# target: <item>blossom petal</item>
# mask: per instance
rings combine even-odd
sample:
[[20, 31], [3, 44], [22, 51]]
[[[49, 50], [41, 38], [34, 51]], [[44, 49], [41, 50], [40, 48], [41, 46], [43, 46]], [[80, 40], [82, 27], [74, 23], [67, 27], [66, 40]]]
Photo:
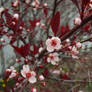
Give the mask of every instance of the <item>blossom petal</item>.
[[47, 51], [49, 52], [53, 52], [54, 50], [55, 49], [51, 46], [47, 46]]
[[29, 65], [23, 65], [23, 69], [26, 73], [30, 71]]
[[53, 65], [56, 65], [56, 62], [55, 61], [51, 61], [52, 66]]
[[47, 58], [47, 61], [48, 63], [52, 61], [51, 60], [50, 58]]
[[25, 78], [26, 78], [26, 74], [22, 69], [21, 71], [21, 75]]
[[37, 81], [36, 77], [33, 76], [29, 78], [29, 82], [33, 84], [34, 83]]

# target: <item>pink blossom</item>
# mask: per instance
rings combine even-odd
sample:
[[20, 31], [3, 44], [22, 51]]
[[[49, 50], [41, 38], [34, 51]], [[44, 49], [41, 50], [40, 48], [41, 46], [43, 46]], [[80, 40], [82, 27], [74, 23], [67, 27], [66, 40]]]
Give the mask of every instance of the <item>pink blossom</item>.
[[33, 87], [32, 90], [32, 92], [37, 92], [37, 88], [35, 87]]
[[74, 20], [74, 24], [76, 25], [80, 25], [81, 23], [82, 22], [80, 17], [76, 17]]
[[17, 19], [19, 18], [19, 13], [18, 15], [17, 13], [12, 16]]
[[77, 41], [76, 46], [78, 49], [82, 47], [82, 45], [79, 41], [78, 43]]
[[43, 51], [43, 47], [40, 47], [39, 49], [39, 53], [41, 53]]
[[61, 40], [57, 37], [52, 37], [51, 39], [47, 39], [46, 41], [47, 51], [49, 52], [53, 52], [55, 50], [59, 50], [61, 47]]
[[79, 52], [75, 46], [73, 46], [71, 53], [72, 51], [72, 57], [78, 59], [78, 57], [76, 56]]
[[14, 67], [12, 66], [11, 65], [10, 69], [6, 69], [7, 72], [11, 72], [11, 75], [10, 73], [9, 78], [13, 78], [16, 77], [17, 73]]
[[23, 69], [21, 71], [22, 76], [25, 78], [27, 78], [30, 83], [35, 83], [37, 80], [35, 76], [36, 76], [36, 73], [35, 72], [30, 70], [29, 65], [23, 65]]
[[74, 45], [72, 49], [72, 54], [75, 55], [79, 53], [76, 47]]
[[39, 80], [44, 80], [44, 76], [43, 75], [39, 75]]
[[57, 64], [59, 61], [58, 53], [53, 53], [49, 54], [49, 55], [47, 59], [47, 62], [52, 64], [53, 65], [57, 65]]

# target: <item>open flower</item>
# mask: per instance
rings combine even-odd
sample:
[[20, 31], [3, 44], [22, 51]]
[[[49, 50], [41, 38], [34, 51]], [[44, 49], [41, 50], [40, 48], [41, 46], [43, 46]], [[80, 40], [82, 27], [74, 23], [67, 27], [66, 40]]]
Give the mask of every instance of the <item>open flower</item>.
[[25, 78], [27, 78], [30, 83], [35, 83], [37, 81], [35, 75], [36, 77], [36, 73], [35, 72], [30, 70], [29, 65], [23, 65], [23, 69], [21, 71], [22, 76]]
[[55, 50], [59, 50], [61, 47], [61, 40], [57, 37], [52, 37], [51, 39], [47, 39], [46, 41], [47, 51], [49, 52], [53, 52]]
[[49, 54], [49, 55], [47, 59], [47, 62], [53, 64], [53, 65], [57, 65], [57, 64], [59, 61], [58, 53], [53, 53]]

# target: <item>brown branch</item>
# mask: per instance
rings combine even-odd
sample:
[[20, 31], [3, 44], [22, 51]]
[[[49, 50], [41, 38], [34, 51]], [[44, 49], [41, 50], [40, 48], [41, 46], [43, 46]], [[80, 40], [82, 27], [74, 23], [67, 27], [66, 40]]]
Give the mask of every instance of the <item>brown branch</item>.
[[60, 81], [68, 83], [77, 83], [75, 82], [84, 83], [92, 83], [92, 81], [80, 80], [67, 80], [61, 79], [50, 77], [47, 79], [57, 80], [55, 81]]
[[87, 39], [80, 42], [83, 43], [88, 41], [92, 41], [92, 37], [91, 37]]
[[72, 35], [77, 31], [80, 31], [77, 29], [79, 29], [89, 22], [90, 21], [92, 20], [92, 15], [89, 16], [83, 20], [81, 24], [80, 25], [75, 27], [69, 32], [61, 38], [61, 41], [63, 41], [68, 38]]
[[57, 2], [57, 6], [58, 5], [64, 0], [60, 0]]

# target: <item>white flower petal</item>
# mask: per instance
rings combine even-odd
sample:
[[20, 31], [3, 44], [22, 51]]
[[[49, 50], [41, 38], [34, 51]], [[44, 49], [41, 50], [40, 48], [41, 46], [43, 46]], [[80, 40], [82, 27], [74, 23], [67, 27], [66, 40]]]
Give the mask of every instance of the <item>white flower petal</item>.
[[16, 76], [16, 73], [12, 72], [9, 77], [10, 78], [12, 78]]
[[53, 56], [58, 56], [58, 53], [55, 52], [54, 54], [53, 52]]
[[33, 71], [31, 71], [31, 74], [32, 76], [36, 76], [36, 73]]
[[55, 61], [51, 61], [52, 66], [53, 65], [56, 65], [56, 62]]
[[23, 69], [26, 73], [30, 71], [29, 65], [23, 65]]
[[33, 76], [29, 78], [29, 82], [33, 84], [34, 83], [37, 81], [36, 77]]
[[48, 56], [47, 61], [48, 63], [52, 61], [51, 60]]
[[51, 42], [51, 40], [49, 39], [46, 40], [46, 45], [48, 46]]
[[25, 71], [21, 70], [21, 75], [25, 78], [26, 78], [26, 74]]
[[59, 57], [55, 57], [54, 60], [58, 62], [59, 61]]
[[57, 44], [54, 48], [57, 50], [61, 49], [61, 45], [59, 44]]
[[54, 50], [55, 49], [51, 46], [47, 46], [47, 51], [49, 52], [53, 52]]

